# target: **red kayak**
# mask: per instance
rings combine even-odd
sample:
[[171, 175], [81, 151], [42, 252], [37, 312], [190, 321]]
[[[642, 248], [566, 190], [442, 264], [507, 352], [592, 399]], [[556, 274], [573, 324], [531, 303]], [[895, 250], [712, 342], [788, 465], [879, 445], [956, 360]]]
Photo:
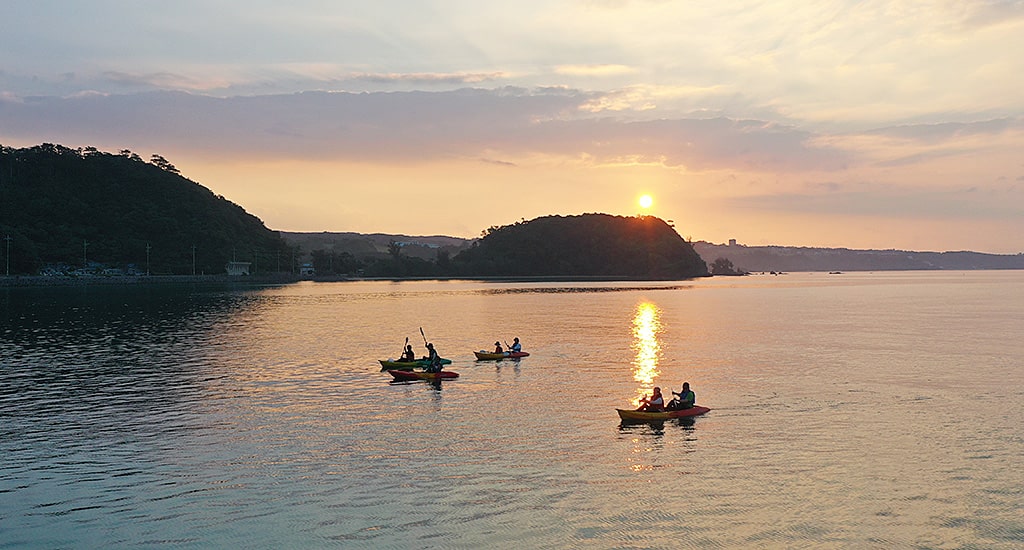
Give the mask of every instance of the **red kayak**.
[[712, 409], [696, 405], [687, 409], [659, 412], [653, 412], [639, 411], [628, 409], [616, 409], [621, 419], [625, 421], [635, 421], [639, 422], [656, 421], [662, 421], [667, 419], [691, 417], [704, 414]]
[[420, 371], [390, 370], [388, 372], [397, 380], [427, 380], [448, 379], [460, 377], [458, 373], [451, 371], [430, 372]]

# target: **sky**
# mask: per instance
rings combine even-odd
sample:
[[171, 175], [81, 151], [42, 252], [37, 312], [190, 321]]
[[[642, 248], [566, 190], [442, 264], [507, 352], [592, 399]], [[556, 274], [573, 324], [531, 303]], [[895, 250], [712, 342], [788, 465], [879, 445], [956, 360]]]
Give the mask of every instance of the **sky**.
[[[877, 1], [523, 0], [516, 1], [178, 0], [5, 0], [0, 5], [0, 145], [19, 148], [45, 143], [164, 156], [187, 177], [240, 205], [272, 229], [476, 237], [489, 227], [545, 216], [600, 212], [619, 215], [651, 214], [670, 221], [684, 238], [718, 243], [943, 251], [963, 250], [1007, 254], [1024, 253], [1024, 41], [1024, 0]], [[645, 193], [654, 199], [649, 209], [637, 202]]]

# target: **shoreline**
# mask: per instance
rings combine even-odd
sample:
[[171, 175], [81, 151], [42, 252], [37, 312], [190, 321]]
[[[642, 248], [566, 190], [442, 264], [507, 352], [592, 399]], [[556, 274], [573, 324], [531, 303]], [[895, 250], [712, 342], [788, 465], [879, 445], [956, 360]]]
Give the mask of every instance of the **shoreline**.
[[83, 276], [60, 276], [24, 275], [0, 276], [0, 288], [115, 286], [193, 284], [262, 285], [292, 284], [305, 281], [317, 283], [328, 282], [393, 281], [462, 281], [507, 282], [665, 282], [698, 279], [711, 276], [698, 276], [681, 279], [658, 279], [623, 276], [475, 276], [427, 277], [366, 277], [336, 276], [299, 276], [291, 274], [280, 274], [237, 276], [220, 274], [215, 275]]
[[251, 284], [285, 284], [304, 280], [290, 274], [278, 274], [255, 276], [233, 276], [224, 274], [222, 275], [166, 275], [112, 276], [62, 276], [22, 275], [0, 276], [0, 288], [48, 287], [141, 285], [152, 284]]

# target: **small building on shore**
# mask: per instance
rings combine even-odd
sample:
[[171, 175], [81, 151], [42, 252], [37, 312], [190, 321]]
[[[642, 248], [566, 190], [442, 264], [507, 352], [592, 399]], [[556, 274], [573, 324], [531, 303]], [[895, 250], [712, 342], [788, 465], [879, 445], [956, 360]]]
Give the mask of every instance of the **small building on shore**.
[[226, 268], [227, 274], [231, 276], [245, 276], [250, 275], [250, 262], [240, 262], [232, 261], [227, 263]]

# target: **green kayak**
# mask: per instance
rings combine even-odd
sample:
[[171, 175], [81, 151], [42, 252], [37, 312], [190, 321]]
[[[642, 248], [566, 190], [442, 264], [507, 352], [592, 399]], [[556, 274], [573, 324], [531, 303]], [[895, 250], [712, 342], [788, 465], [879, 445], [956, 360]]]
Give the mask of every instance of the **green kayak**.
[[[381, 371], [398, 370], [411, 370], [414, 368], [424, 368], [429, 366], [429, 360], [425, 358], [422, 358], [411, 362], [407, 361], [379, 360], [381, 367]], [[449, 359], [442, 358], [439, 362], [443, 365], [451, 364], [453, 362]]]

